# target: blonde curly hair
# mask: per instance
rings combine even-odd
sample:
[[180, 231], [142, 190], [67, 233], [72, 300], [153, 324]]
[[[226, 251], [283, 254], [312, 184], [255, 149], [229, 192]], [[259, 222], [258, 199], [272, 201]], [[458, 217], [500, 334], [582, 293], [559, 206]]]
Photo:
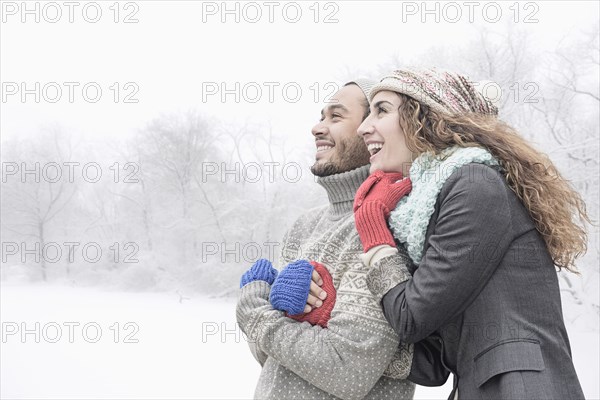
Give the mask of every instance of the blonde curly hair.
[[400, 124], [406, 136], [406, 142], [409, 149], [415, 153], [430, 152], [436, 154], [449, 147], [457, 145], [463, 147], [481, 147], [488, 150], [499, 162], [505, 172], [505, 178], [509, 186], [527, 208], [537, 228], [544, 240], [558, 270], [564, 269], [579, 274], [574, 261], [587, 251], [587, 233], [585, 229], [585, 222], [591, 223], [584, 200], [561, 175], [547, 155], [536, 150], [510, 126], [493, 116], [474, 113], [451, 115], [439, 113], [409, 96], [399, 93], [395, 93], [402, 99], [399, 108]]

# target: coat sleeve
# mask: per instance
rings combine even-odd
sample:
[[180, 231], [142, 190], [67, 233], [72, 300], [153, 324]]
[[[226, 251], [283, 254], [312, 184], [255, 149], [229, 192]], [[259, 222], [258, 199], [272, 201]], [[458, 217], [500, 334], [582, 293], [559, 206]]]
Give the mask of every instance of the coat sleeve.
[[486, 165], [469, 164], [460, 168], [449, 177], [438, 197], [439, 210], [433, 231], [425, 245], [425, 253], [412, 278], [397, 255], [383, 258], [370, 270], [367, 282], [370, 289], [381, 301], [385, 316], [402, 341], [413, 343], [426, 337], [464, 311], [479, 294], [494, 272], [507, 250], [512, 240], [511, 212], [508, 199], [509, 190], [501, 174]]
[[[268, 299], [270, 287], [266, 282], [256, 281], [248, 284], [242, 288], [236, 312], [239, 324], [249, 341], [255, 342], [257, 346], [269, 356], [274, 358], [282, 365], [313, 385], [341, 399], [363, 399], [382, 376], [398, 348], [399, 342], [397, 336], [389, 326], [382, 314], [380, 327], [369, 316], [351, 315], [345, 312], [335, 312], [335, 306], [327, 328], [305, 322], [299, 322], [285, 316], [283, 312], [273, 309]], [[412, 346], [406, 346], [402, 371], [405, 379], [409, 374], [412, 357]]]

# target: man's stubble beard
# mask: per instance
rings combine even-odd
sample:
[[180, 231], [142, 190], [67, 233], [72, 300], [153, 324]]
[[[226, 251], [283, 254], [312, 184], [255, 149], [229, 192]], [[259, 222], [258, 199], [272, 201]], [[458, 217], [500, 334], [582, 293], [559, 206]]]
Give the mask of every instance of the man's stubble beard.
[[329, 161], [325, 163], [319, 163], [318, 161], [311, 167], [311, 171], [315, 176], [324, 177], [350, 171], [368, 164], [369, 163], [370, 155], [363, 140], [357, 136], [349, 140], [338, 142], [334, 148], [335, 153], [333, 156], [333, 161]]

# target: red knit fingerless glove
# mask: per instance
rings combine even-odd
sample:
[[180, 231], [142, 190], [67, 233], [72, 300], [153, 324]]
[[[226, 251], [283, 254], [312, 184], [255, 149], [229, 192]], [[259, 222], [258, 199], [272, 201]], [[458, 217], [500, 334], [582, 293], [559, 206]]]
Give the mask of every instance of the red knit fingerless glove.
[[386, 173], [379, 170], [371, 174], [359, 188], [356, 195], [354, 203], [354, 211], [356, 227], [365, 252], [378, 245], [386, 244], [395, 247], [394, 239], [387, 223], [391, 210], [395, 208], [399, 200], [410, 192], [413, 187], [409, 178], [403, 178], [402, 173]]

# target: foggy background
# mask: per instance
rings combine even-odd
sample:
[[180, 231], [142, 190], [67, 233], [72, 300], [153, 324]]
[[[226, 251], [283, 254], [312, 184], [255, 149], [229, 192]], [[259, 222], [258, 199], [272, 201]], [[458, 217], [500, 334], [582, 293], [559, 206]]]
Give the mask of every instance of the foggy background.
[[[346, 81], [361, 77], [378, 79], [395, 68], [410, 65], [430, 65], [457, 71], [477, 81], [498, 104], [501, 117], [547, 154], [583, 197], [592, 220], [599, 221], [599, 92], [600, 58], [598, 3], [593, 1], [477, 2], [274, 2], [128, 1], [114, 2], [2, 2], [0, 31], [1, 131], [2, 341], [0, 384], [3, 398], [123, 397], [250, 398], [260, 371], [236, 329], [233, 311], [241, 274], [258, 258], [275, 258], [284, 232], [301, 213], [328, 200], [310, 172], [315, 150], [310, 130], [330, 96]], [[598, 398], [599, 261], [598, 226], [589, 226], [588, 253], [577, 262], [581, 275], [559, 272], [564, 313], [574, 349], [574, 359], [588, 398]], [[95, 347], [76, 330], [73, 342], [68, 341], [65, 321], [95, 322], [103, 329], [105, 345]], [[233, 364], [246, 376], [240, 385], [224, 386]], [[130, 327], [140, 341], [124, 350], [122, 336]], [[91, 379], [108, 383], [114, 390], [87, 384]], [[446, 391], [416, 393], [445, 399]], [[57, 363], [59, 345], [69, 361]], [[50, 344], [60, 328], [63, 335], [54, 348]], [[71, 374], [71, 380], [52, 370], [56, 367]], [[21, 335], [26, 328], [34, 331], [39, 322], [38, 334]], [[160, 352], [154, 360], [141, 348]], [[147, 371], [146, 363], [159, 364], [159, 370]], [[125, 373], [108, 373], [135, 364]], [[149, 377], [154, 373], [166, 378], [159, 382]]]

